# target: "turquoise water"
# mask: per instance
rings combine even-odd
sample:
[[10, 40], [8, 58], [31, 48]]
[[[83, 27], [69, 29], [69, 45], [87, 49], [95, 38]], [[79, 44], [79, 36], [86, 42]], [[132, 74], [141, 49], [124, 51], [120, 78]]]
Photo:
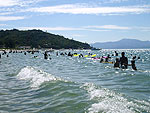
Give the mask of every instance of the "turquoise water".
[[[132, 70], [130, 66], [127, 70], [118, 69], [114, 69], [112, 64], [99, 63], [99, 60], [94, 60], [90, 58], [83, 58], [63, 56], [56, 56], [56, 51], [50, 53], [52, 60], [47, 60], [43, 59], [43, 51], [40, 51], [40, 53], [30, 54], [25, 55], [22, 53], [10, 53], [8, 58], [5, 54], [0, 60], [0, 113], [54, 113], [146, 113], [150, 112], [150, 49], [144, 50], [117, 50], [119, 54], [123, 51], [125, 51], [126, 55], [129, 59], [129, 63], [131, 60], [131, 54], [138, 56], [140, 56], [140, 59], [136, 61], [137, 71]], [[98, 51], [78, 50], [74, 51], [68, 50], [58, 51], [59, 53], [62, 52], [81, 53], [85, 55], [89, 53], [97, 54], [97, 56], [104, 56], [108, 54], [113, 54], [115, 50], [104, 50]], [[111, 61], [115, 61], [115, 57], [112, 57]], [[37, 54], [38, 58], [32, 58]]]

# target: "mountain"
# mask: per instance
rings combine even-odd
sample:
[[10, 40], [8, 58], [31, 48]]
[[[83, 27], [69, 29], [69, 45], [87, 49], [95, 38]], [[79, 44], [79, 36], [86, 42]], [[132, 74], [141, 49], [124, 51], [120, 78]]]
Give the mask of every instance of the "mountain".
[[0, 30], [0, 47], [11, 48], [15, 48], [21, 46], [31, 46], [33, 48], [47, 48], [60, 49], [64, 48], [65, 49], [70, 49], [68, 48], [75, 49], [81, 49], [81, 48], [85, 49], [89, 49], [92, 47], [89, 44], [85, 43], [84, 43], [70, 39], [64, 37], [59, 35], [52, 34], [47, 32], [43, 32], [42, 30], [28, 30], [22, 31], [15, 29], [11, 30]]
[[95, 48], [110, 49], [138, 49], [142, 48], [140, 49], [145, 48], [150, 48], [150, 41], [142, 41], [135, 39], [124, 39], [114, 42], [109, 42], [99, 43], [99, 42], [91, 44], [91, 46], [95, 47]]

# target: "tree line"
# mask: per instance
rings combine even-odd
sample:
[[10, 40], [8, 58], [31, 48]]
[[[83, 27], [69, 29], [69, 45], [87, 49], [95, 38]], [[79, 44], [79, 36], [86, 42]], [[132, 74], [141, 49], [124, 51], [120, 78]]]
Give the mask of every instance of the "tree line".
[[80, 42], [75, 40], [66, 38], [63, 36], [53, 34], [46, 32], [41, 31], [43, 30], [23, 30], [14, 29], [10, 30], [0, 30], [0, 47], [3, 48], [17, 48], [21, 46], [31, 46], [33, 48], [47, 48], [60, 49], [64, 48], [65, 49], [90, 49], [92, 48], [89, 44]]

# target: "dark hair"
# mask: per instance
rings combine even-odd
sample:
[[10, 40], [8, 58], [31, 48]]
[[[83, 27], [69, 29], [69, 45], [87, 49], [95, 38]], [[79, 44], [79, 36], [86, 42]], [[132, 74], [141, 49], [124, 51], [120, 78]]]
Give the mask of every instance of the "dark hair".
[[122, 52], [121, 55], [124, 56], [125, 54], [125, 52]]

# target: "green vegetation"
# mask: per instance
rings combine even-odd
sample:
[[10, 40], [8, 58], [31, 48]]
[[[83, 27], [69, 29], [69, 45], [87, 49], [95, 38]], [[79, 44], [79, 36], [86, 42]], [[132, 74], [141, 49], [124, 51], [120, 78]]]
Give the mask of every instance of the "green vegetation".
[[30, 30], [22, 31], [15, 29], [11, 30], [0, 30], [0, 47], [11, 48], [17, 48], [21, 46], [31, 46], [33, 48], [47, 48], [60, 49], [64, 48], [65, 49], [91, 49], [91, 46], [89, 44], [85, 43], [84, 43], [70, 39], [66, 38], [62, 36], [49, 33], [41, 31], [42, 30]]

